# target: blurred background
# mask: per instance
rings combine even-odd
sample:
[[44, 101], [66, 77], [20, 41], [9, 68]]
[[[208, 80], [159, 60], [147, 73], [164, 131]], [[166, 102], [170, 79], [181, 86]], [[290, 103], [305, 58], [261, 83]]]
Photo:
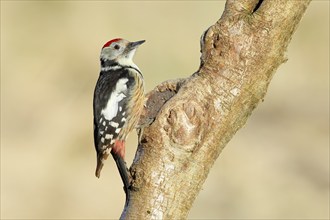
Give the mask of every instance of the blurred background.
[[[94, 177], [96, 161], [92, 132], [92, 99], [94, 87], [99, 73], [99, 52], [104, 43], [113, 38], [120, 37], [133, 41], [145, 39], [146, 43], [140, 47], [135, 57], [135, 61], [145, 75], [147, 92], [164, 80], [188, 76], [198, 69], [199, 63], [199, 36], [220, 17], [224, 7], [225, 1], [121, 1], [1, 1], [1, 219], [115, 219], [119, 217], [124, 204], [124, 194], [120, 178], [112, 160], [108, 160], [100, 179]], [[237, 133], [218, 158], [190, 212], [188, 219], [329, 219], [329, 1], [312, 1], [293, 38], [287, 53], [289, 60], [278, 69], [271, 83], [264, 102], [260, 104], [248, 121], [246, 126]], [[127, 160], [129, 165], [134, 157], [136, 146], [136, 136], [134, 132], [129, 138]]]

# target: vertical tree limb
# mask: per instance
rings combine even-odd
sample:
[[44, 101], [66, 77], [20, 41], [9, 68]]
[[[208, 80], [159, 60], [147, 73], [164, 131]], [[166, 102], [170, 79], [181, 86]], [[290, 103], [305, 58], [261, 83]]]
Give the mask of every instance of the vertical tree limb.
[[212, 166], [224, 147], [236, 132], [240, 128], [245, 124], [252, 111], [264, 97], [273, 74], [280, 64], [286, 61], [285, 53], [292, 36], [308, 5], [311, 0], [227, 0], [226, 6], [221, 18], [205, 32], [201, 39], [201, 64], [199, 70], [187, 79], [181, 79], [164, 82], [148, 94], [145, 111], [140, 122], [145, 126], [140, 136], [140, 141], [134, 161], [130, 169], [133, 180], [131, 198], [121, 217], [123, 219], [181, 219], [186, 217]]

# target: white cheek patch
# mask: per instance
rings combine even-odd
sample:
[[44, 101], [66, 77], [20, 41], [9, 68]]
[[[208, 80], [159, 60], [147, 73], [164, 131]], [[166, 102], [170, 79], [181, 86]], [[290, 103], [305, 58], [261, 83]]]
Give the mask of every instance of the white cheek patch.
[[136, 51], [136, 49], [133, 49], [133, 50], [129, 52], [130, 53], [125, 56], [120, 56], [117, 60], [118, 63], [122, 66], [130, 66], [135, 68], [140, 71], [136, 64], [133, 61], [133, 57]]
[[118, 104], [121, 100], [125, 98], [127, 96], [122, 92], [126, 92], [127, 90], [127, 85], [128, 79], [126, 78], [123, 78], [119, 79], [113, 92], [112, 92], [110, 97], [105, 108], [103, 110], [102, 108], [101, 114], [106, 118], [104, 119], [110, 120], [116, 116], [118, 111]]

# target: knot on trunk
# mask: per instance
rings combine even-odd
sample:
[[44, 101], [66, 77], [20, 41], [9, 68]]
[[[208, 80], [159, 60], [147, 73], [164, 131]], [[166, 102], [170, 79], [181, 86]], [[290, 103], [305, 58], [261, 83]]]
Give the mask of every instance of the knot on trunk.
[[169, 110], [169, 115], [168, 113], [167, 121], [168, 125], [165, 126], [165, 130], [167, 133], [172, 146], [180, 147], [186, 151], [192, 152], [197, 144], [200, 140], [201, 129], [203, 128], [204, 124], [201, 118], [202, 110], [198, 103], [191, 101], [185, 101], [185, 103], [182, 103]]

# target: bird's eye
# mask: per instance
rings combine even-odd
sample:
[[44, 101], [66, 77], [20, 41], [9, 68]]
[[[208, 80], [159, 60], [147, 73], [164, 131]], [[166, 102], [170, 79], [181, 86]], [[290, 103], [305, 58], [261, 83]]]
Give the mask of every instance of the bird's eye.
[[117, 43], [114, 47], [114, 49], [118, 50], [119, 48], [120, 50], [120, 47]]

